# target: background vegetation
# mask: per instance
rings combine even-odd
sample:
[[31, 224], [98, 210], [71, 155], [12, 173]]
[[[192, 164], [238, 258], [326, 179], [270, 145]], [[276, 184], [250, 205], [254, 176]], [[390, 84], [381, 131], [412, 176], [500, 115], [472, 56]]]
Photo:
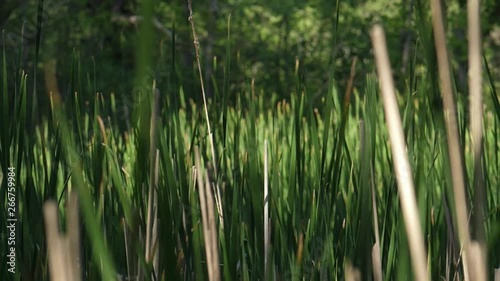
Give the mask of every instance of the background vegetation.
[[[7, 264], [0, 264], [0, 275], [19, 280], [49, 280], [49, 269], [43, 211], [44, 201], [56, 200], [61, 218], [65, 219], [69, 190], [78, 191], [81, 209], [81, 267], [83, 280], [111, 280], [117, 274], [130, 277], [139, 275], [148, 280], [208, 280], [207, 242], [197, 174], [206, 175], [213, 186], [216, 238], [221, 274], [223, 280], [263, 280], [274, 274], [277, 280], [343, 280], [348, 263], [359, 269], [364, 280], [372, 279], [372, 249], [378, 235], [384, 280], [411, 280], [413, 276], [386, 128], [379, 95], [369, 31], [374, 22], [385, 26], [411, 165], [427, 252], [430, 279], [463, 279], [455, 211], [429, 5], [426, 1], [265, 1], [195, 1], [192, 8], [200, 45], [203, 80], [206, 90], [211, 131], [207, 129], [188, 9], [184, 1], [128, 1], [8, 0], [0, 3], [2, 41], [0, 156], [2, 191], [6, 190], [6, 168], [16, 166], [18, 191], [17, 274], [7, 273]], [[465, 158], [468, 202], [472, 217], [482, 207], [485, 215], [472, 229], [473, 238], [481, 239], [480, 225], [484, 226], [489, 278], [500, 265], [500, 168], [499, 135], [500, 105], [496, 91], [500, 81], [500, 27], [496, 19], [500, 13], [499, 1], [485, 0], [481, 3], [485, 101], [483, 177], [487, 200], [480, 206], [474, 204], [473, 163], [468, 126], [466, 16], [465, 1], [446, 1], [445, 16], [458, 114], [461, 150]], [[154, 205], [156, 210], [158, 239], [154, 254], [147, 256], [148, 207]], [[269, 182], [270, 269], [265, 267], [264, 183]], [[6, 253], [7, 229], [1, 226], [0, 252]], [[157, 186], [157, 204], [150, 204], [148, 187]], [[200, 148], [201, 163], [196, 164], [195, 146]], [[6, 192], [0, 193], [0, 202], [6, 202]], [[2, 208], [0, 219], [5, 222], [6, 214]], [[267, 159], [264, 152], [265, 139], [268, 143]], [[216, 142], [212, 151], [210, 137]]]
[[[341, 87], [345, 87], [353, 55], [359, 57], [357, 73], [360, 78], [371, 72], [373, 59], [368, 31], [375, 22], [382, 22], [386, 30], [391, 58], [396, 77], [400, 78], [408, 71], [414, 48], [421, 35], [417, 30], [420, 23], [417, 7], [422, 6], [426, 15], [429, 9], [426, 1], [415, 0], [395, 1], [384, 0], [370, 1], [281, 1], [211, 0], [193, 2], [200, 40], [205, 81], [210, 96], [213, 92], [212, 78], [221, 82], [225, 61], [227, 18], [231, 13], [232, 45], [230, 56], [233, 60], [229, 84], [232, 93], [241, 92], [249, 81], [254, 78], [258, 91], [263, 88], [268, 93], [277, 93], [279, 97], [288, 98], [294, 87], [292, 82], [296, 58], [301, 61], [300, 73], [316, 101], [327, 90], [329, 74], [333, 73]], [[71, 62], [75, 51], [85, 60], [81, 60], [82, 73], [95, 71], [95, 90], [107, 96], [112, 92], [128, 96], [134, 86], [135, 49], [139, 37], [140, 1], [134, 0], [103, 1], [99, 0], [44, 0], [46, 6], [42, 13], [44, 21], [38, 68], [52, 71], [57, 79], [57, 86], [63, 95], [68, 95], [71, 76]], [[150, 66], [155, 75], [164, 79], [157, 79], [158, 88], [173, 92], [172, 80], [177, 78], [187, 97], [199, 99], [199, 81], [197, 77], [187, 9], [185, 1], [155, 1], [153, 12], [154, 22], [151, 53], [155, 58], [155, 64]], [[0, 5], [3, 14], [0, 29], [6, 31], [1, 43], [9, 51], [7, 56], [10, 61], [17, 61], [20, 48], [24, 48], [21, 64], [28, 72], [33, 69], [36, 41], [37, 1], [17, 0], [5, 0]], [[447, 30], [460, 92], [465, 92], [467, 59], [466, 36], [466, 1], [446, 1]], [[500, 4], [494, 0], [484, 0], [481, 6], [482, 31], [485, 54], [492, 67], [494, 76], [498, 74], [500, 39], [500, 26], [496, 20], [500, 13]], [[417, 64], [424, 63], [424, 54], [417, 53]], [[174, 61], [170, 55], [173, 47], [176, 53]], [[46, 83], [39, 83], [40, 90], [46, 89]], [[356, 78], [355, 85], [360, 86], [363, 82]], [[396, 79], [402, 88], [404, 79]]]

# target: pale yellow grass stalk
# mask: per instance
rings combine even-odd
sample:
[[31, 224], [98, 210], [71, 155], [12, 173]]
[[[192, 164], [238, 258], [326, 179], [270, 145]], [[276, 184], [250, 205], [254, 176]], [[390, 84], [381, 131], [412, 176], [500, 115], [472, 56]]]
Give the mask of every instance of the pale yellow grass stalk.
[[475, 246], [474, 255], [471, 260], [475, 263], [471, 267], [471, 274], [475, 280], [486, 280], [486, 266], [487, 262], [486, 245], [486, 237], [484, 225], [484, 208], [486, 201], [486, 195], [484, 183], [482, 162], [483, 156], [483, 106], [482, 83], [482, 61], [480, 19], [480, 0], [468, 0], [468, 42], [469, 48], [468, 52], [469, 58], [469, 74], [470, 118], [470, 125], [471, 139], [474, 156], [474, 219], [477, 243], [473, 242]]
[[361, 274], [358, 268], [352, 266], [351, 262], [347, 262], [345, 269], [345, 280], [348, 281], [361, 281]]
[[268, 177], [268, 142], [266, 139], [264, 142], [264, 255], [264, 259], [265, 273], [264, 280], [268, 280], [270, 266], [269, 261], [270, 235], [271, 237], [270, 229], [269, 206], [269, 190]]
[[199, 190], [199, 196], [202, 219], [204, 241], [205, 243], [205, 251], [207, 262], [207, 266], [209, 278], [210, 281], [219, 281], [220, 279], [219, 257], [218, 250], [217, 232], [214, 211], [213, 196], [209, 180], [208, 179], [208, 175], [205, 174], [205, 179], [203, 179], [203, 174], [201, 168], [201, 162], [198, 147], [195, 147], [196, 177]]
[[[150, 135], [150, 182], [148, 196], [147, 222], [146, 227], [146, 238], [145, 259], [147, 262], [151, 262], [157, 259], [158, 254], [156, 250], [157, 248], [157, 239], [158, 235], [156, 226], [158, 221], [157, 214], [157, 193], [158, 185], [159, 153], [156, 147], [157, 129], [157, 121], [159, 113], [159, 92], [156, 88], [154, 91], [153, 104], [153, 111], [151, 116]], [[154, 266], [155, 271], [157, 271], [158, 266]], [[159, 272], [154, 272], [157, 277]], [[153, 89], [155, 86], [153, 83]]]

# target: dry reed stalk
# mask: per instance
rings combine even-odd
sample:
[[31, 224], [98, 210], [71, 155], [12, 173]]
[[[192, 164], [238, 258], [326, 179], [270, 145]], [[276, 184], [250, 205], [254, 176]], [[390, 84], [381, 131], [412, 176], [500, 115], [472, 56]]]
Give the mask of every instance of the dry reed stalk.
[[361, 281], [361, 274], [358, 268], [352, 266], [351, 262], [347, 262], [345, 270], [345, 280], [348, 281]]
[[453, 94], [448, 56], [441, 4], [440, 0], [431, 0], [431, 8], [435, 45], [438, 63], [438, 67], [442, 90], [445, 122], [448, 145], [448, 150], [450, 161], [452, 180], [454, 191], [455, 205], [459, 238], [463, 249], [463, 257], [464, 277], [466, 281], [470, 280], [469, 277], [469, 271], [472, 265], [472, 261], [469, 256], [470, 246], [470, 236], [468, 222], [468, 211], [466, 199], [462, 153], [460, 147], [456, 107]]
[[195, 145], [195, 152], [196, 174], [197, 182], [199, 189], [199, 196], [202, 219], [203, 230], [205, 246], [205, 251], [207, 262], [207, 266], [209, 278], [210, 281], [220, 281], [219, 257], [218, 252], [217, 232], [212, 198], [213, 198], [208, 176], [205, 173], [205, 181], [202, 175], [200, 155], [198, 147]]
[[477, 241], [473, 240], [470, 245], [470, 254], [469, 254], [471, 262], [470, 267], [470, 279], [472, 280], [483, 281], [487, 280], [486, 265], [484, 262], [485, 258], [485, 254], [483, 252], [483, 246], [479, 243]]
[[269, 205], [269, 194], [268, 161], [268, 143], [267, 138], [264, 142], [264, 256], [264, 261], [265, 271], [264, 280], [268, 280], [270, 266], [269, 263], [269, 259], [270, 239], [271, 235], [270, 230]]
[[[371, 191], [373, 219], [373, 225], [375, 237], [375, 243], [372, 248], [371, 259], [372, 259], [373, 275], [373, 279], [376, 281], [382, 281], [383, 279], [381, 258], [380, 247], [380, 239], [379, 230], [377, 209], [376, 198], [376, 188], [374, 184], [373, 173], [373, 167], [371, 163], [369, 164], [370, 172], [369, 174], [370, 178], [369, 183], [371, 187]], [[360, 121], [360, 133], [361, 155], [365, 154], [366, 144], [366, 133], [365, 128], [364, 121]]]
[[207, 206], [208, 229], [207, 231], [209, 235], [210, 241], [211, 252], [210, 253], [212, 256], [212, 265], [211, 263], [213, 276], [210, 280], [216, 281], [220, 280], [219, 254], [218, 239], [217, 228], [215, 216], [214, 211], [214, 204], [213, 200], [214, 196], [212, 192], [211, 184], [208, 177], [208, 174], [205, 174], [205, 191]]
[[69, 191], [69, 203], [67, 209], [67, 223], [68, 231], [67, 235], [61, 234], [59, 230], [58, 213], [58, 207], [56, 202], [52, 200], [45, 203], [43, 208], [45, 223], [49, 261], [49, 268], [52, 281], [81, 281], [80, 254], [80, 234], [78, 210], [78, 197], [73, 191]]
[[406, 150], [406, 146], [399, 112], [387, 48], [384, 30], [381, 26], [375, 25], [372, 30], [371, 33], [377, 69], [383, 101], [387, 126], [388, 127], [394, 166], [400, 195], [401, 204], [411, 255], [414, 274], [416, 280], [428, 280], [428, 274], [426, 260], [427, 256], [415, 198], [413, 181], [408, 158]]
[[469, 60], [469, 74], [470, 116], [470, 125], [471, 139], [474, 156], [474, 220], [476, 235], [478, 242], [478, 247], [475, 256], [472, 260], [476, 262], [472, 267], [475, 280], [486, 280], [486, 266], [487, 262], [486, 245], [486, 237], [484, 223], [484, 208], [486, 201], [486, 191], [485, 191], [482, 160], [483, 158], [483, 107], [482, 84], [482, 60], [481, 41], [480, 18], [480, 0], [468, 0], [467, 5], [468, 13], [468, 40], [469, 48], [468, 52]]
[[383, 281], [382, 266], [380, 254], [380, 248], [378, 243], [375, 243], [372, 249], [372, 261], [374, 280], [377, 281]]

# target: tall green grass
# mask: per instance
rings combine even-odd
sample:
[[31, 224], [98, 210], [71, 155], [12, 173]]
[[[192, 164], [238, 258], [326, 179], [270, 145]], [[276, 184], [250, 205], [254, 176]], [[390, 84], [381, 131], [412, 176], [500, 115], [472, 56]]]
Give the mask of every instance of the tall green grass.
[[[46, 239], [42, 217], [43, 203], [51, 199], [57, 200], [61, 217], [65, 218], [68, 190], [77, 190], [81, 209], [81, 268], [84, 280], [112, 280], [117, 273], [130, 277], [140, 276], [145, 280], [208, 280], [205, 231], [197, 175], [206, 176], [215, 195], [220, 187], [222, 209], [213, 208], [221, 279], [227, 280], [344, 280], [346, 265], [351, 264], [360, 271], [363, 280], [370, 279], [373, 271], [371, 257], [374, 244], [378, 244], [383, 280], [413, 280], [412, 268], [391, 153], [376, 77], [372, 74], [360, 78], [353, 67], [352, 78], [362, 82], [360, 87], [341, 92], [348, 85], [342, 85], [332, 76], [321, 103], [315, 105], [306, 85], [296, 72], [295, 80], [296, 90], [288, 100], [280, 100], [249, 80], [247, 88], [238, 93], [231, 93], [228, 84], [232, 61], [230, 57], [231, 39], [228, 19], [228, 42], [224, 68], [224, 81], [215, 81], [216, 100], [208, 100], [206, 117], [203, 106], [186, 100], [176, 77], [171, 77], [172, 84], [165, 88], [142, 84], [152, 58], [145, 54], [153, 43], [149, 28], [145, 25], [138, 49], [137, 85], [141, 86], [128, 110], [133, 113], [126, 131], [120, 122], [125, 118], [117, 106], [118, 96], [94, 93], [95, 70], [84, 71], [81, 58], [75, 53], [69, 94], [65, 101], [53, 93], [50, 108], [36, 108], [43, 116], [29, 127], [29, 84], [21, 66], [12, 74], [3, 49], [1, 79], [2, 121], [0, 131], [0, 156], [2, 191], [6, 189], [5, 173], [8, 167], [16, 166], [18, 189], [17, 273], [11, 280], [49, 280]], [[430, 280], [453, 280], [454, 276], [463, 276], [458, 237], [443, 115], [435, 103], [439, 96], [438, 76], [433, 61], [434, 50], [425, 13], [421, 13], [420, 38], [413, 51], [414, 59], [398, 95], [425, 243]], [[484, 121], [484, 183], [487, 199], [484, 206], [488, 278], [500, 262], [500, 202], [499, 135], [500, 109], [493, 78], [487, 70], [488, 88], [484, 91], [492, 97], [493, 106], [487, 108]], [[148, 219], [150, 185], [157, 194], [156, 207], [158, 243], [146, 248], [147, 232], [153, 231]], [[264, 208], [264, 182], [267, 175], [269, 186], [269, 216], [270, 220], [269, 271], [265, 269]], [[0, 253], [6, 253], [6, 227], [2, 224], [0, 234]], [[264, 142], [268, 143], [268, 175], [264, 174]], [[145, 0], [143, 10], [146, 22], [153, 4]], [[465, 155], [471, 154], [470, 142], [463, 141], [460, 148]], [[466, 172], [472, 174], [473, 157], [465, 157]], [[11, 276], [4, 262], [0, 267], [0, 276]], [[458, 124], [468, 124], [464, 114], [458, 114]], [[196, 165], [195, 147], [199, 147], [201, 163]], [[229, 98], [236, 95], [235, 106], [229, 106]], [[424, 59], [425, 71], [420, 71], [419, 59]], [[0, 192], [1, 203], [6, 201], [5, 192]], [[212, 124], [210, 132], [206, 125], [207, 116]], [[6, 214], [2, 207], [0, 217], [5, 222]], [[159, 90], [159, 103], [152, 97]], [[472, 195], [472, 180], [466, 190]], [[468, 207], [475, 207], [472, 199], [468, 199]], [[176, 59], [173, 45], [170, 56]], [[214, 148], [209, 142], [213, 133]], [[152, 255], [159, 257], [156, 266]], [[158, 118], [153, 107], [158, 105]], [[463, 100], [457, 106], [464, 109]], [[158, 170], [157, 184], [154, 174]]]

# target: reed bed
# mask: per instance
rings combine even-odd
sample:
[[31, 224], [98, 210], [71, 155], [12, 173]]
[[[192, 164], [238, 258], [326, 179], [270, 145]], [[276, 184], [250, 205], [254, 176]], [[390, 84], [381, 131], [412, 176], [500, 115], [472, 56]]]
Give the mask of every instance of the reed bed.
[[[202, 88], [203, 105], [186, 99], [178, 83], [159, 88], [154, 81], [135, 94], [133, 103], [123, 107], [119, 95], [93, 92], [91, 75], [79, 68], [84, 60], [74, 54], [75, 78], [68, 87], [72, 92], [65, 100], [56, 93], [50, 93], [50, 108], [40, 108], [32, 100], [29, 78], [20, 67], [18, 76], [8, 72], [5, 49], [2, 56], [1, 91], [0, 158], [2, 190], [7, 190], [6, 172], [9, 167], [16, 167], [18, 189], [17, 272], [12, 275], [4, 263], [0, 267], [0, 276], [12, 276], [12, 280], [406, 280], [498, 280], [500, 263], [500, 143], [499, 139], [500, 105], [488, 63], [481, 55], [480, 38], [473, 36], [478, 29], [478, 5], [471, 0], [469, 6], [470, 36], [470, 102], [460, 99], [450, 78], [446, 43], [437, 0], [432, 2], [432, 21], [420, 0], [417, 13], [419, 41], [414, 47], [410, 70], [400, 78], [407, 87], [395, 88], [380, 25], [373, 29], [375, 61], [367, 76], [357, 75], [357, 58], [353, 58], [350, 78], [347, 82], [338, 81], [332, 73], [327, 90], [318, 104], [296, 70], [294, 80], [296, 90], [286, 101], [250, 82], [242, 92], [230, 92], [231, 58], [231, 32], [229, 19], [223, 81], [214, 81], [216, 99], [206, 99]], [[149, 22], [152, 7], [150, 1], [143, 1], [140, 39], [137, 48], [137, 84], [143, 83], [147, 65], [154, 59], [145, 54], [152, 45]], [[189, 11], [201, 81], [199, 43], [196, 34], [196, 11]], [[0, 226], [0, 252], [6, 253], [6, 227]], [[435, 99], [442, 94], [444, 107], [435, 106]], [[6, 209], [1, 208], [0, 219], [6, 222]], [[463, 113], [468, 107], [472, 113], [469, 120]], [[6, 193], [1, 192], [0, 201], [7, 202]], [[171, 60], [177, 60], [172, 49]]]

